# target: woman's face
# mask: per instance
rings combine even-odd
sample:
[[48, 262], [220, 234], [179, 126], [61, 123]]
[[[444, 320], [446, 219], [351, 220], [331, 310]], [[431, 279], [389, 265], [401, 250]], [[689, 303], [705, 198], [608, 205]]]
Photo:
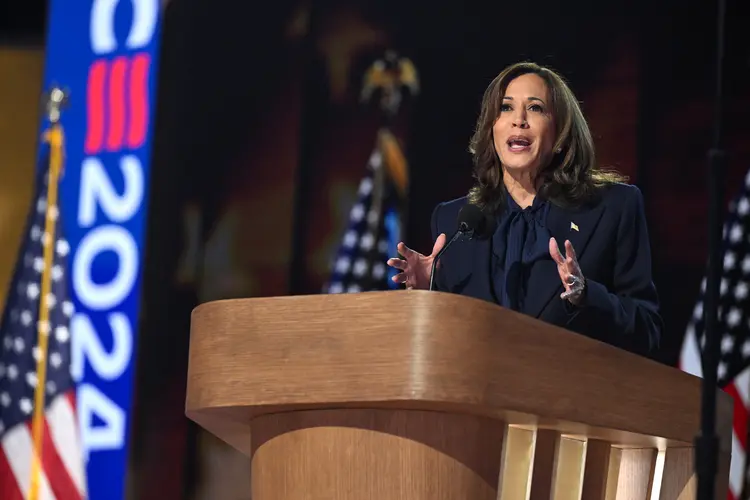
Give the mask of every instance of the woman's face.
[[504, 168], [510, 172], [528, 171], [532, 175], [551, 160], [556, 136], [554, 117], [552, 113], [552, 101], [545, 81], [538, 75], [531, 73], [519, 76], [510, 82], [505, 93], [500, 113], [493, 127], [493, 140], [495, 149]]

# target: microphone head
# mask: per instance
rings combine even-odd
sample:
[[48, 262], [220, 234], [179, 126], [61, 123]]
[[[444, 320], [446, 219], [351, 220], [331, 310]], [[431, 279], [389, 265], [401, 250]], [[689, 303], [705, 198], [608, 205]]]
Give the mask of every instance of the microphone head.
[[458, 231], [462, 233], [470, 233], [473, 235], [480, 235], [485, 232], [487, 225], [487, 218], [483, 211], [478, 206], [471, 204], [465, 204], [460, 210], [458, 216]]

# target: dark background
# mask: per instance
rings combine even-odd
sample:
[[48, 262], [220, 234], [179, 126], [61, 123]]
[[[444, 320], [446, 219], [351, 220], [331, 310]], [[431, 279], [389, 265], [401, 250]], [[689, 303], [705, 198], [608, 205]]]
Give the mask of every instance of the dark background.
[[[526, 58], [559, 69], [580, 99], [596, 139], [601, 163], [616, 166], [644, 191], [651, 235], [654, 271], [667, 329], [658, 360], [674, 366], [704, 271], [707, 247], [707, 155], [713, 131], [716, 30], [715, 2], [542, 1], [529, 3], [384, 1], [315, 2], [308, 34], [289, 35], [289, 22], [300, 5], [290, 0], [262, 3], [225, 0], [172, 0], [166, 8], [163, 34], [140, 344], [133, 457], [136, 464], [138, 498], [178, 498], [204, 481], [197, 435], [182, 416], [190, 310], [198, 303], [220, 297], [317, 293], [326, 278], [324, 264], [341, 236], [343, 216], [372, 149], [380, 118], [375, 110], [356, 103], [363, 70], [388, 47], [411, 58], [421, 74], [421, 94], [406, 106], [395, 128], [408, 153], [411, 183], [405, 241], [420, 250], [431, 249], [429, 215], [437, 202], [464, 195], [471, 182], [467, 145], [485, 86], [506, 65]], [[750, 49], [745, 30], [750, 16], [747, 3], [729, 2], [726, 39], [724, 137], [730, 160], [725, 191], [728, 200], [737, 193], [750, 166], [750, 92], [746, 83], [750, 68]], [[0, 43], [44, 46], [45, 2], [40, 0], [0, 3]], [[187, 207], [200, 213], [200, 259], [190, 266], [196, 276], [182, 281], [175, 278], [188, 240], [184, 219]], [[343, 92], [330, 74], [331, 62], [349, 61]]]

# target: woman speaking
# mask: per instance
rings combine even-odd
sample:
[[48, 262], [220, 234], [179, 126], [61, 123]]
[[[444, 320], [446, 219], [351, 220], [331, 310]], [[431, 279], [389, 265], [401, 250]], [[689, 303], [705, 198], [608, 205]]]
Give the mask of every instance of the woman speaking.
[[542, 320], [643, 355], [653, 354], [658, 345], [663, 325], [658, 309], [658, 296], [652, 280], [650, 247], [642, 196], [637, 187], [626, 184], [620, 175], [597, 168], [592, 137], [577, 100], [562, 78], [551, 70], [532, 63], [518, 63], [507, 68], [494, 79], [485, 92], [477, 125], [470, 144], [476, 182], [467, 196], [439, 204], [432, 213], [432, 235], [435, 242], [431, 255], [423, 255], [399, 243], [398, 250], [403, 259], [391, 257], [387, 264], [401, 270], [393, 279], [409, 288], [428, 289], [433, 259], [446, 242], [446, 235], [455, 233], [458, 213], [467, 203], [478, 206], [490, 222], [484, 236], [456, 241], [440, 258], [433, 284], [437, 290], [483, 299]]

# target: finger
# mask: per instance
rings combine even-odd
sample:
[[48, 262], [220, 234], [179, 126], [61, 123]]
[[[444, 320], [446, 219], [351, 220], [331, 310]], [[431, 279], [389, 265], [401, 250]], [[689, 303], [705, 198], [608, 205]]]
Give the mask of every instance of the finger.
[[552, 258], [558, 265], [563, 265], [565, 261], [561, 253], [558, 245], [555, 238], [551, 236], [549, 243], [549, 251]]
[[571, 289], [562, 293], [560, 296], [561, 299], [567, 299], [574, 296], [578, 293], [578, 290]]
[[584, 287], [584, 280], [579, 276], [575, 274], [569, 274], [565, 280], [565, 282], [570, 290], [581, 291]]
[[575, 251], [572, 244], [569, 240], [566, 240], [565, 243], [566, 254], [570, 262], [577, 262], [577, 259]]
[[399, 242], [397, 246], [398, 253], [406, 258], [413, 256], [416, 252], [408, 247], [402, 242]]
[[568, 277], [569, 275], [566, 270], [559, 266], [558, 269], [560, 279], [565, 290], [569, 290], [571, 285], [570, 285]]
[[407, 281], [406, 273], [398, 273], [391, 278], [393, 282], [400, 284], [401, 284]]
[[436, 255], [443, 247], [445, 245], [446, 241], [446, 235], [442, 232], [437, 238], [434, 244], [432, 251], [432, 256]]
[[575, 298], [575, 297], [579, 296], [582, 291], [582, 285], [577, 285], [568, 289], [560, 295], [560, 298], [565, 299], [571, 298], [571, 297]]
[[407, 267], [408, 263], [404, 260], [396, 258], [389, 258], [387, 261], [387, 265], [388, 265], [397, 269], [401, 270], [405, 270]]

